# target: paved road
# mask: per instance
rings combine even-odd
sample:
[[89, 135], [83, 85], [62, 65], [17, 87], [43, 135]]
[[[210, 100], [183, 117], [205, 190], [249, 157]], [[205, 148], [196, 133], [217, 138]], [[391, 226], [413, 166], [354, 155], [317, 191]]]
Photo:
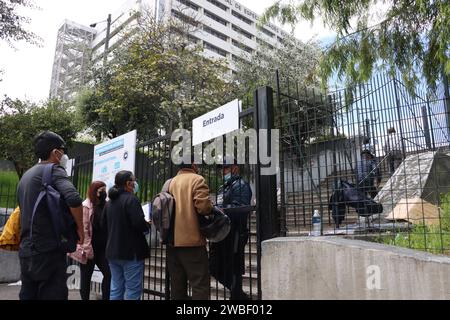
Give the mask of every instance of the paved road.
[[[21, 286], [9, 286], [6, 284], [0, 284], [0, 300], [19, 300], [18, 297]], [[78, 290], [70, 290], [69, 293], [69, 300], [81, 300], [80, 295]], [[96, 296], [91, 294], [91, 300], [95, 300]]]

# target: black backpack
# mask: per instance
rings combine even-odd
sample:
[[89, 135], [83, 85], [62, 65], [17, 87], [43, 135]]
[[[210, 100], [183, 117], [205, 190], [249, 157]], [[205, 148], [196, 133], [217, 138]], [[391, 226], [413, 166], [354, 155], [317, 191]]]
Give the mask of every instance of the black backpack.
[[156, 229], [159, 233], [161, 244], [173, 244], [173, 240], [175, 213], [175, 200], [172, 194], [169, 193], [169, 189], [172, 178], [165, 182], [161, 191], [153, 198], [151, 206], [152, 206], [152, 222]]
[[30, 225], [30, 240], [33, 244], [33, 223], [36, 212], [40, 204], [46, 201], [55, 233], [55, 242], [60, 250], [65, 253], [70, 253], [75, 251], [79, 238], [78, 236], [76, 223], [67, 205], [59, 192], [54, 188], [52, 178], [52, 171], [55, 164], [50, 163], [45, 165], [44, 171], [42, 177], [42, 189], [39, 194], [33, 209]]

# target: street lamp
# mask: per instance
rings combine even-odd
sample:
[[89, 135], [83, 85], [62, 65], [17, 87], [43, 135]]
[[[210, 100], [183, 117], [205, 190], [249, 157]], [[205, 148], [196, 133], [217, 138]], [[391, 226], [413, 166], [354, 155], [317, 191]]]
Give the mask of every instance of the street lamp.
[[90, 24], [91, 29], [96, 27], [98, 23], [107, 22], [106, 34], [105, 43], [105, 47], [103, 61], [103, 65], [106, 65], [107, 59], [107, 55], [109, 48], [110, 33], [111, 23], [111, 14], [108, 14], [108, 16], [107, 20], [102, 21]]

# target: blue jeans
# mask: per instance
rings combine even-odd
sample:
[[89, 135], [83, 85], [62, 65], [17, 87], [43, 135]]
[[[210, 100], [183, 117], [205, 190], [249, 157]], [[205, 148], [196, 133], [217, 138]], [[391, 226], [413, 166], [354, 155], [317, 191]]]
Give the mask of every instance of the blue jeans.
[[143, 290], [144, 260], [109, 260], [109, 262], [111, 273], [111, 283], [110, 300], [133, 300], [140, 300]]

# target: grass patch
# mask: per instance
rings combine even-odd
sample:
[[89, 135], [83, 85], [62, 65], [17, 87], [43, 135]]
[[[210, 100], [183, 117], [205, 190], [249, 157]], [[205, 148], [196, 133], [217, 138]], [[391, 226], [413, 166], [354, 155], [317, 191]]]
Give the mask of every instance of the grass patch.
[[15, 171], [0, 171], [0, 208], [13, 208], [17, 205], [16, 194], [16, 189], [19, 179]]
[[450, 193], [442, 196], [441, 209], [441, 218], [440, 225], [428, 226], [422, 224], [420, 225], [416, 225], [408, 232], [401, 232], [396, 234], [391, 237], [383, 237], [382, 243], [386, 244], [420, 250], [436, 254], [441, 254], [450, 255]]

